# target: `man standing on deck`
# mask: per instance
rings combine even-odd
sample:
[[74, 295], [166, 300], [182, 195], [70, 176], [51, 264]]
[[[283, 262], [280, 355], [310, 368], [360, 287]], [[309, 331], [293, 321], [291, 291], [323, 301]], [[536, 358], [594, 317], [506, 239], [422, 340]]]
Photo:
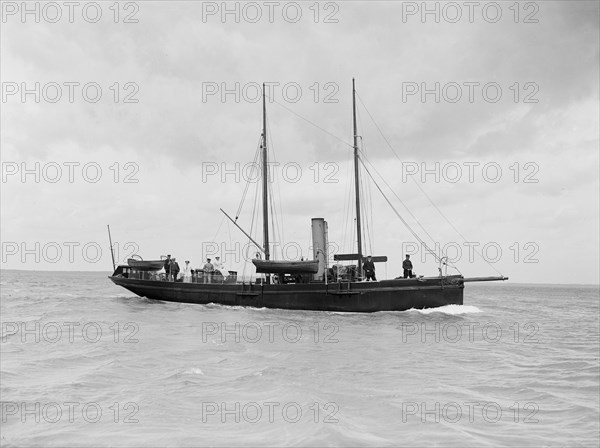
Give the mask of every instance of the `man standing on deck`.
[[413, 268], [412, 263], [410, 260], [410, 255], [407, 254], [405, 259], [402, 264], [404, 272], [403, 274], [405, 279], [406, 278], [413, 278], [412, 270]]
[[210, 273], [214, 271], [214, 267], [212, 263], [210, 258], [207, 258], [207, 260], [203, 268], [203, 271], [207, 273]]
[[365, 271], [366, 280], [372, 279], [373, 281], [377, 281], [375, 275], [375, 268], [374, 263], [371, 256], [368, 256], [366, 261], [364, 262], [363, 267], [364, 273]]
[[183, 281], [187, 283], [191, 282], [192, 272], [192, 271], [189, 260], [185, 260], [185, 266], [182, 273]]
[[214, 267], [212, 263], [210, 258], [206, 258], [208, 259], [203, 267], [204, 275], [203, 273], [204, 282], [211, 283], [212, 281], [212, 274], [214, 270]]
[[171, 263], [171, 255], [167, 255], [167, 257], [164, 262], [164, 268], [166, 277], [166, 281], [170, 281]]
[[214, 267], [214, 271], [219, 273], [226, 279], [229, 274], [228, 270], [225, 267], [224, 263], [220, 261], [220, 257], [216, 255], [215, 260]]
[[177, 280], [178, 275], [180, 271], [180, 268], [177, 262], [176, 263], [176, 258], [172, 258], [171, 263], [171, 272], [173, 277], [173, 281], [176, 282]]

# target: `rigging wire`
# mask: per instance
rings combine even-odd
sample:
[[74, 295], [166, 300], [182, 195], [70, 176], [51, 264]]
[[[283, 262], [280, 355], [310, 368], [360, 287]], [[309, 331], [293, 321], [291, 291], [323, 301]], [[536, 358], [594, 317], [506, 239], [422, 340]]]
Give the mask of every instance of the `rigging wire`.
[[[380, 178], [387, 187], [403, 206], [410, 215], [417, 223], [434, 244], [434, 248], [436, 245], [435, 240], [420, 223], [407, 206], [386, 181], [384, 177], [380, 174], [372, 163], [364, 157], [360, 159], [366, 170], [367, 168], [364, 162], [366, 161]], [[444, 255], [438, 256], [436, 252], [427, 246], [425, 242], [411, 228], [406, 221], [405, 221], [399, 216], [400, 218], [408, 229], [423, 246], [425, 250], [433, 254], [436, 259], [436, 261], [441, 262]], [[459, 269], [454, 265], [448, 261], [448, 257], [447, 257], [443, 264], [452, 268], [459, 272]], [[390, 202], [381, 189], [379, 190], [391, 206]], [[380, 187], [375, 181], [369, 171], [369, 174], [378, 188]], [[399, 215], [393, 206], [392, 207], [395, 213]]]
[[[281, 202], [281, 190], [280, 185], [275, 174], [275, 170], [273, 170], [273, 176], [272, 183], [268, 183], [270, 195], [269, 194], [270, 201], [271, 215], [273, 218], [271, 222], [274, 240], [275, 242], [279, 241], [282, 245], [285, 240], [283, 232], [284, 225], [283, 220], [283, 210]], [[271, 129], [269, 122], [267, 120], [267, 129], [269, 140], [271, 143], [268, 148], [269, 153], [272, 158], [274, 163], [273, 167], [277, 166], [277, 159], [276, 159]], [[279, 204], [279, 213], [277, 213], [275, 201], [276, 203], [275, 197], [273, 183], [277, 189], [277, 197]], [[274, 259], [276, 259], [276, 243], [273, 246], [273, 251]], [[280, 258], [283, 259], [283, 250], [280, 246]]]
[[[361, 181], [360, 165], [359, 167], [358, 176], [358, 182], [361, 200], [360, 202], [361, 222], [361, 235], [362, 245], [361, 250], [363, 254], [368, 253], [367, 245], [368, 247], [369, 245], [368, 237], [370, 233], [367, 211], [366, 196], [366, 183]], [[357, 109], [357, 129], [362, 129], [362, 117], [359, 109]], [[359, 152], [361, 147], [364, 148], [364, 141], [357, 133], [357, 148]]]
[[403, 223], [416, 239], [422, 244], [425, 249], [435, 257], [439, 263], [441, 259], [435, 252], [429, 248], [425, 242], [416, 234], [393, 205], [374, 178], [365, 164], [359, 159], [363, 165], [367, 173], [388, 204], [392, 209], [397, 216]]
[[371, 244], [370, 241], [370, 225], [369, 223], [366, 196], [366, 187], [365, 182], [360, 182], [360, 192], [362, 200], [360, 201], [361, 213], [361, 225], [363, 247], [362, 248], [363, 255], [369, 253]]
[[[271, 102], [273, 102], [299, 118], [305, 121], [315, 127], [319, 129], [323, 132], [333, 137], [346, 145], [354, 150], [354, 146], [348, 143], [339, 137], [323, 128], [306, 118], [297, 113], [276, 100], [269, 98]], [[365, 109], [367, 113], [371, 119], [374, 123], [380, 133], [385, 138], [385, 137], [375, 122], [372, 116], [364, 104], [364, 103], [358, 94], [359, 100]], [[356, 244], [356, 228], [355, 224], [352, 228], [352, 241], [353, 239], [352, 248], [353, 252]], [[350, 215], [350, 211], [352, 207], [348, 207], [348, 215]], [[409, 226], [410, 233], [414, 233], [410, 227]], [[345, 243], [345, 236], [346, 236], [344, 231], [344, 245]], [[386, 138], [386, 140], [391, 149], [391, 146]], [[437, 253], [435, 258], [439, 258], [437, 255]], [[406, 206], [403, 202], [403, 204], [406, 209]], [[420, 240], [417, 235], [416, 237]], [[346, 221], [349, 222], [349, 219]], [[351, 196], [351, 194], [348, 195]], [[363, 165], [364, 167], [364, 162]], [[362, 207], [361, 210], [362, 212]], [[413, 217], [414, 219], [414, 214]]]
[[338, 140], [353, 149], [353, 146], [339, 137], [327, 130], [323, 128], [306, 118], [295, 112], [289, 108], [275, 100], [270, 98], [267, 96], [270, 100], [294, 115], [303, 120], [327, 134]]
[[[348, 233], [350, 233], [351, 224], [350, 222], [351, 218], [350, 214], [351, 206], [352, 188], [346, 188], [345, 191], [344, 202], [343, 215], [344, 221], [342, 245], [344, 251], [347, 243]], [[347, 160], [346, 181], [346, 185], [351, 185], [351, 174], [352, 164], [350, 160]], [[352, 253], [351, 249], [348, 253]], [[349, 156], [352, 155], [348, 152]]]
[[[411, 175], [411, 179], [428, 200], [429, 202], [438, 212], [457, 234], [462, 238], [464, 242], [467, 242], [467, 238], [463, 235], [437, 206], [430, 197], [414, 178]], [[397, 159], [401, 162], [402, 161], [385, 135], [384, 134], [367, 108], [362, 99], [358, 93], [356, 93], [357, 97], [371, 119], [373, 123], [391, 151]], [[502, 275], [500, 271], [485, 258], [481, 253], [481, 252], [474, 248], [474, 251], [495, 271], [499, 274]]]
[[[318, 125], [312, 121], [289, 108], [275, 99], [271, 98], [267, 94], [267, 97], [271, 102], [276, 104], [302, 120], [313, 126], [332, 137], [339, 141], [350, 148], [354, 149], [354, 146], [331, 132]], [[350, 213], [351, 207], [347, 207], [348, 216]], [[345, 244], [346, 233], [345, 235], [346, 227], [344, 233], [344, 241], [343, 246]], [[351, 199], [351, 191], [349, 191], [349, 198], [348, 203]], [[354, 229], [353, 231], [353, 239], [356, 240], [354, 237], [356, 234]], [[352, 251], [354, 250], [354, 246], [356, 243], [354, 240], [353, 244]], [[345, 221], [348, 222], [348, 219]], [[350, 171], [347, 172], [350, 173]]]
[[230, 249], [232, 246], [231, 227], [231, 223], [230, 220], [227, 220], [227, 225], [229, 237], [229, 241]]
[[[253, 207], [251, 215], [251, 221], [250, 228], [248, 234], [253, 237], [257, 236], [253, 234], [254, 228], [255, 220], [257, 220], [257, 211], [258, 197], [259, 187], [258, 189], [259, 182], [255, 182], [255, 190]], [[248, 238], [248, 243], [246, 247], [243, 272], [243, 276], [245, 276], [246, 271], [248, 264], [246, 261], [248, 260], [248, 252], [254, 243]], [[250, 280], [252, 280], [252, 275], [250, 275]]]
[[[426, 249], [439, 261], [440, 257], [426, 245], [424, 241], [418, 236], [401, 216], [389, 200], [375, 180], [368, 169], [363, 160], [359, 158], [368, 175], [373, 181], [378, 189], [395, 213], [417, 240], [421, 242]], [[310, 120], [300, 115], [276, 100], [269, 98], [270, 100], [294, 115], [310, 124], [351, 148], [355, 147], [334, 134], [319, 126]], [[466, 239], [435, 204], [419, 184], [411, 177], [413, 181], [421, 191], [427, 198], [431, 204], [453, 229], [465, 242]], [[361, 97], [357, 94], [360, 102], [363, 106], [380, 134], [387, 144], [389, 148], [397, 159], [401, 161], [400, 157], [396, 153], [389, 141], [385, 136], [369, 111], [366, 107]], [[394, 194], [419, 225], [424, 232], [434, 241], [435, 241], [424, 228], [404, 203], [400, 199], [381, 175], [379, 175]], [[492, 264], [487, 261], [477, 249], [473, 249], [497, 272], [500, 273]], [[355, 229], [352, 236], [356, 236]], [[353, 248], [357, 241], [353, 241]]]
[[225, 215], [223, 215], [220, 223], [216, 231], [214, 236], [213, 237], [212, 242], [216, 241], [217, 236], [222, 226], [223, 222], [225, 218]]
[[378, 171], [374, 165], [370, 161], [364, 154], [359, 159], [364, 166], [365, 162], [369, 164], [373, 170], [392, 193], [400, 203], [401, 203], [408, 213], [414, 220], [425, 234], [435, 243], [435, 240], [423, 226], [417, 218], [406, 204], [398, 195], [385, 179]]
[[269, 191], [268, 200], [268, 206], [271, 211], [271, 219], [269, 223], [270, 225], [270, 239], [269, 244], [272, 249], [271, 254], [271, 259], [277, 259], [277, 244], [275, 244], [278, 240], [278, 233], [277, 218], [273, 211], [274, 207], [273, 188], [270, 183], [268, 186]]
[[[372, 200], [370, 184], [366, 182], [361, 182], [361, 197], [366, 198], [361, 203], [361, 212], [364, 219], [366, 230], [362, 240], [365, 241], [365, 253], [374, 253], [373, 233], [370, 229], [374, 229], [372, 207]], [[359, 138], [361, 143], [359, 152], [366, 155], [366, 146], [362, 137]]]
[[[243, 194], [235, 216], [235, 220], [237, 220], [240, 214], [251, 182], [251, 180], [247, 178]], [[259, 137], [259, 143], [258, 143], [253, 162], [252, 169], [253, 173], [258, 167], [258, 160], [260, 152], [261, 139]]]

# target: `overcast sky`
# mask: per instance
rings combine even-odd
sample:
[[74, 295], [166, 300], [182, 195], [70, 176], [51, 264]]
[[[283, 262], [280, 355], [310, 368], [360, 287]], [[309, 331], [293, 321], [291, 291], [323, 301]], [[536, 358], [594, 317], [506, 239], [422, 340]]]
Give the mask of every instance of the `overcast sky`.
[[[464, 276], [505, 275], [517, 283], [599, 283], [599, 5], [597, 1], [479, 2], [243, 2], [217, 2], [165, 1], [111, 2], [41, 3], [2, 2], [1, 45], [1, 151], [2, 155], [1, 214], [2, 268], [64, 270], [111, 270], [106, 225], [110, 224], [119, 262], [135, 252], [149, 260], [168, 253], [199, 267], [205, 257], [221, 252], [230, 268], [245, 272], [241, 256], [247, 239], [223, 218], [220, 208], [235, 216], [251, 170], [262, 126], [259, 84], [269, 82], [267, 112], [275, 182], [273, 187], [280, 241], [286, 258], [310, 257], [310, 218], [321, 217], [329, 222], [329, 240], [340, 253], [354, 252], [352, 181], [352, 77], [357, 79], [359, 132], [365, 163], [395, 208], [422, 240], [445, 249]], [[417, 242], [363, 170], [366, 254], [388, 255], [389, 263], [376, 265], [379, 278], [400, 276], [403, 253], [411, 253], [416, 274], [437, 275], [437, 264]], [[251, 182], [238, 223], [263, 242], [256, 222], [251, 226], [256, 182]]]

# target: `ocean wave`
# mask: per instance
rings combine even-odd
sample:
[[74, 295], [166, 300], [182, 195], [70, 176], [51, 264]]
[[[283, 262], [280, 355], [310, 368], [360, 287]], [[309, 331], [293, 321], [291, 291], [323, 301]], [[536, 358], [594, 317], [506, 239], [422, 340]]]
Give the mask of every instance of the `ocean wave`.
[[199, 368], [192, 367], [194, 368], [189, 368], [180, 373], [183, 375], [204, 375], [204, 372]]
[[[26, 421], [18, 409], [3, 424], [2, 445], [34, 446], [138, 446], [143, 445], [196, 446], [398, 446], [519, 446], [523, 445], [598, 446], [598, 298], [596, 290], [535, 288], [481, 285], [465, 305], [449, 305], [437, 308], [379, 312], [371, 314], [251, 308], [213, 304], [201, 305], [153, 301], [108, 288], [106, 279], [81, 274], [57, 273], [47, 285], [35, 278], [20, 280], [22, 291], [2, 300], [2, 392], [3, 399], [27, 408]], [[81, 328], [91, 321], [102, 327], [102, 339], [92, 343], [93, 332], [86, 337]], [[91, 424], [82, 412], [86, 404], [91, 416], [97, 404], [103, 413], [98, 423]], [[50, 321], [64, 329], [59, 342], [51, 343], [54, 333]], [[55, 402], [63, 410], [61, 422], [51, 423]], [[65, 322], [75, 322], [75, 339], [71, 341]], [[72, 423], [68, 403], [77, 403]], [[38, 402], [40, 410], [36, 417], [30, 412]], [[136, 333], [123, 326], [135, 322]], [[138, 424], [123, 424], [125, 419], [139, 420]], [[251, 420], [260, 410], [262, 417], [256, 422]], [[255, 339], [257, 325], [263, 336]], [[302, 338], [294, 338], [301, 328]]]

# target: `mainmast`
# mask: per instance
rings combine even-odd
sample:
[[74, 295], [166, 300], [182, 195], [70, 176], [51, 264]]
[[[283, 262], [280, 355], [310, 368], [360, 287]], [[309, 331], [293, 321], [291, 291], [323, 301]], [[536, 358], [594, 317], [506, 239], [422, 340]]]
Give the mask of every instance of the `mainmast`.
[[267, 140], [266, 117], [266, 102], [265, 85], [263, 82], [263, 110], [262, 157], [263, 166], [262, 169], [263, 177], [262, 175], [263, 183], [263, 239], [265, 260], [270, 260], [269, 241], [269, 232], [268, 228], [269, 224], [268, 213], [268, 178], [267, 155]]
[[353, 77], [352, 84], [353, 98], [353, 128], [354, 160], [355, 182], [356, 217], [357, 237], [358, 268], [358, 272], [359, 276], [362, 276], [362, 261], [363, 257], [362, 250], [361, 224], [359, 180], [358, 142], [355, 94], [355, 81]]

